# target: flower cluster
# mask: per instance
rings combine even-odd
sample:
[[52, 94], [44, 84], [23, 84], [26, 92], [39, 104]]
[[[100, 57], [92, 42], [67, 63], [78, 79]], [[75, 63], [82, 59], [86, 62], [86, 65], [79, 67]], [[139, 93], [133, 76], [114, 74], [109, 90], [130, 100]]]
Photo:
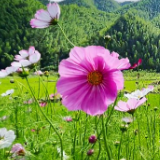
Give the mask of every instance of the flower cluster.
[[118, 102], [118, 106], [115, 107], [115, 111], [116, 110], [124, 112], [127, 112], [131, 114], [133, 114], [136, 108], [143, 104], [147, 100], [144, 96], [148, 94], [149, 92], [153, 91], [154, 87], [153, 86], [149, 86], [146, 88], [141, 89], [143, 90], [135, 90], [137, 91], [130, 93], [132, 94], [124, 94], [124, 96], [128, 98], [128, 101], [127, 102], [121, 101]]

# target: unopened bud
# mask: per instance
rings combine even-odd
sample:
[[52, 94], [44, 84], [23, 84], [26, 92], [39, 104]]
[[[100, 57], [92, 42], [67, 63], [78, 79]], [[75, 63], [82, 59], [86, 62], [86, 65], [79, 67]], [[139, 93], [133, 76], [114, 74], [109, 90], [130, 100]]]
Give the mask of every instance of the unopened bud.
[[95, 135], [91, 135], [89, 138], [89, 143], [93, 143], [92, 144], [96, 142], [97, 141], [97, 137]]
[[90, 149], [87, 153], [88, 156], [90, 156], [94, 153], [94, 149]]

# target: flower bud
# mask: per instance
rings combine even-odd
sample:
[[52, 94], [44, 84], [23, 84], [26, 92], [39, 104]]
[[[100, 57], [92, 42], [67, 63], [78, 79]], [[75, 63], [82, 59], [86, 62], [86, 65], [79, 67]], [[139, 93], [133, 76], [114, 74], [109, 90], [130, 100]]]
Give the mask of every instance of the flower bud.
[[12, 79], [11, 78], [10, 83], [14, 83], [14, 79]]
[[44, 72], [44, 76], [49, 77], [49, 73], [50, 72], [46, 71]]
[[97, 137], [95, 135], [91, 135], [89, 138], [89, 143], [93, 143], [92, 144], [96, 142], [97, 141]]
[[87, 153], [88, 156], [90, 156], [94, 153], [94, 149], [90, 149]]
[[123, 123], [120, 127], [120, 130], [123, 132], [127, 131], [128, 127], [128, 125], [124, 124]]

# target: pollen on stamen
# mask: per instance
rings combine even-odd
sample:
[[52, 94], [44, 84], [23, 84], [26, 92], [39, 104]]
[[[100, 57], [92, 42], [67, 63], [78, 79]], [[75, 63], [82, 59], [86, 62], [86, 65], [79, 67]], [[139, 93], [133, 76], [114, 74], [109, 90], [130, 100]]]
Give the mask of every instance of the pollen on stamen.
[[101, 72], [97, 71], [92, 71], [94, 72], [90, 72], [87, 77], [88, 82], [93, 85], [97, 85], [101, 84], [103, 80], [103, 76]]

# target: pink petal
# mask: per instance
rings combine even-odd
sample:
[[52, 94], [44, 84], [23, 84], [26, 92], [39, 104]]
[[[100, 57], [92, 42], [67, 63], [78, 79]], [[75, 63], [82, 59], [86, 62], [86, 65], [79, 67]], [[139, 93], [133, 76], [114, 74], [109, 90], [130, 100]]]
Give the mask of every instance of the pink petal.
[[35, 63], [36, 63], [40, 60], [41, 56], [41, 54], [37, 51], [35, 51], [35, 53], [31, 55], [30, 54], [29, 60], [32, 64]]
[[49, 3], [47, 6], [47, 9], [51, 17], [54, 19], [54, 18], [59, 19], [60, 13], [60, 9], [58, 4], [56, 3], [52, 3], [54, 4]]
[[11, 66], [16, 67], [22, 67], [22, 66], [20, 62], [13, 62], [12, 61]]
[[17, 67], [10, 66], [12, 67], [7, 67], [6, 70], [7, 74], [10, 74], [14, 72], [19, 68]]
[[49, 23], [51, 20], [52, 19], [49, 13], [47, 13], [49, 12], [42, 9], [41, 9], [37, 11], [35, 15], [35, 18], [42, 21], [47, 22]]
[[31, 62], [27, 60], [21, 60], [20, 62], [21, 66], [25, 67], [31, 65]]
[[114, 71], [116, 72], [112, 72], [112, 78], [115, 83], [116, 83], [117, 89], [118, 90], [122, 90], [124, 87], [124, 80], [123, 75], [121, 71]]
[[20, 56], [24, 59], [24, 58], [28, 57], [28, 51], [26, 50], [23, 50], [19, 51]]
[[126, 112], [131, 109], [129, 107], [128, 109], [127, 103], [122, 101], [119, 101], [118, 104], [118, 106], [114, 106], [116, 107], [113, 109], [121, 111]]
[[0, 78], [3, 78], [7, 76], [8, 75], [6, 71], [2, 71], [1, 69], [0, 74]]
[[19, 61], [25, 58], [23, 58], [23, 57], [19, 55], [15, 55], [15, 56], [14, 60]]
[[33, 54], [34, 54], [35, 50], [35, 47], [34, 46], [30, 46], [28, 50], [28, 52], [29, 56]]
[[32, 28], [46, 28], [51, 24], [47, 22], [46, 22], [36, 19], [31, 19], [30, 24]]
[[111, 56], [115, 57], [116, 58], [120, 57], [119, 56], [119, 54], [113, 51], [111, 54]]

